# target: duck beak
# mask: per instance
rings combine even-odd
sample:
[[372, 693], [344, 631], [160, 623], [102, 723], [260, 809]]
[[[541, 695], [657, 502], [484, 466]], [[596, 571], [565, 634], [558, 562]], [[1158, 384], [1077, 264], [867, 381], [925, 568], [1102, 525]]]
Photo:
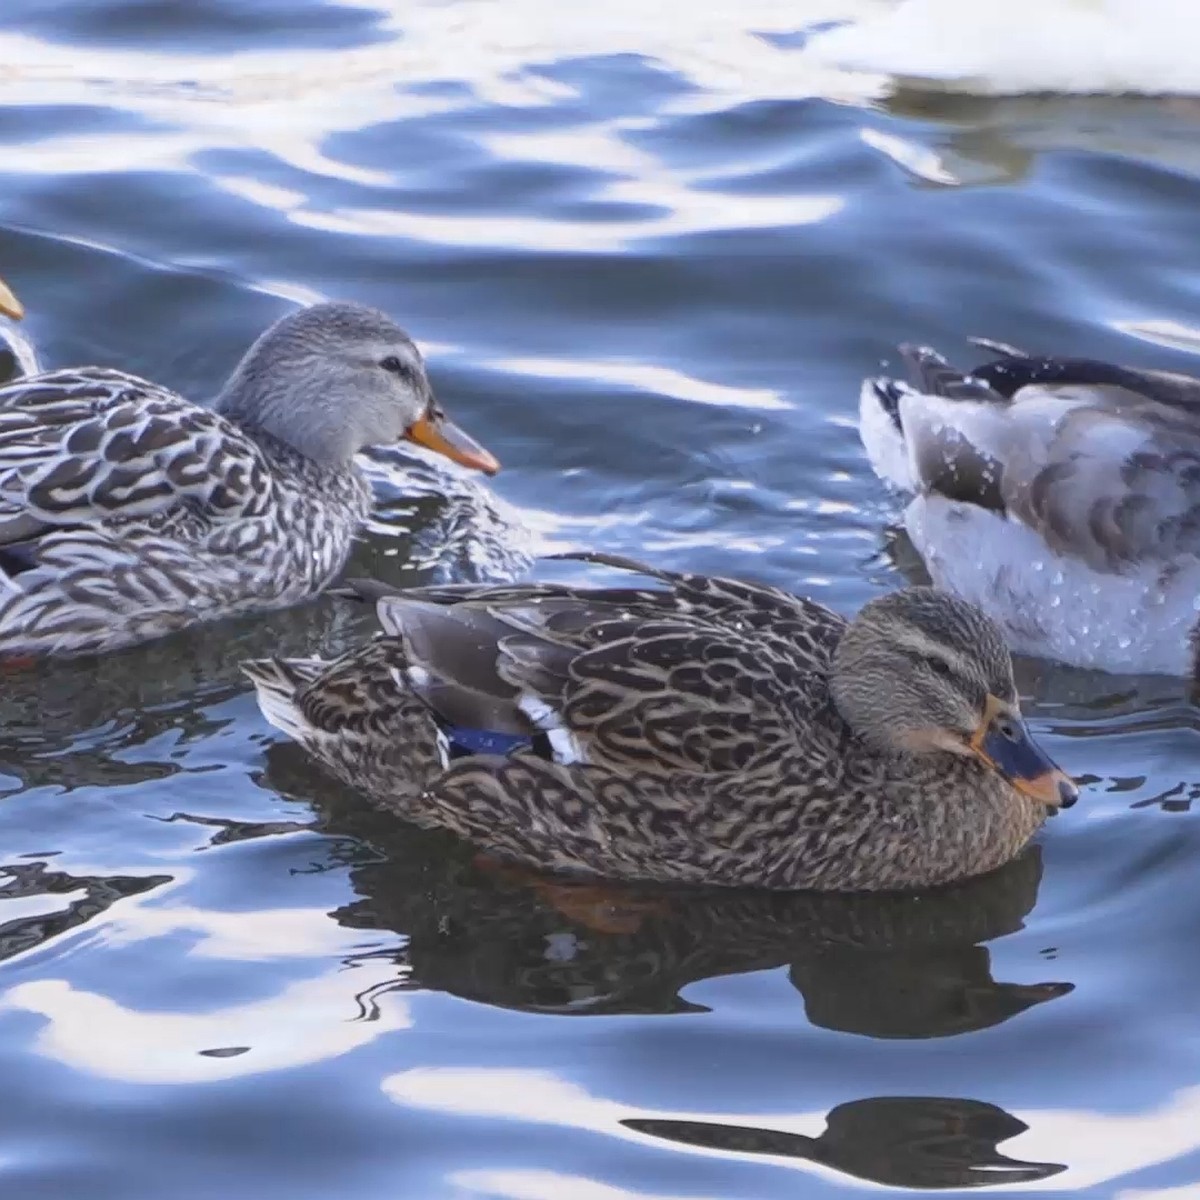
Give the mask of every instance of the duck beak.
[[25, 312], [24, 307], [8, 286], [0, 279], [0, 312], [17, 321], [23, 319]]
[[406, 431], [405, 438], [415, 443], [442, 455], [463, 466], [481, 471], [490, 476], [500, 471], [500, 463], [493, 455], [447, 418], [438, 409], [431, 408]]
[[1058, 767], [1034, 740], [1022, 718], [995, 696], [989, 695], [981, 722], [969, 742], [970, 750], [1023, 794], [1052, 808], [1068, 808], [1078, 799], [1078, 788], [1067, 774]]

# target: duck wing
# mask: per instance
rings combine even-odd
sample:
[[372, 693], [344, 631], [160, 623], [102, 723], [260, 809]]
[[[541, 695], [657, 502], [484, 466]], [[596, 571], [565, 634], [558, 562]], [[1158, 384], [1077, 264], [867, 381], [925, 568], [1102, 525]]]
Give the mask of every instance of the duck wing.
[[[977, 337], [969, 339], [971, 344], [995, 354], [996, 358], [974, 369], [970, 378], [982, 381], [1003, 398], [1011, 399], [1023, 388], [1036, 385], [1111, 388], [1126, 393], [1126, 403], [1152, 402], [1200, 420], [1200, 379], [1187, 374], [1123, 366], [1089, 358], [1034, 355], [1005, 343]], [[906, 346], [900, 349], [915, 377], [914, 383], [924, 375], [923, 360], [929, 358], [945, 366], [944, 360], [922, 348]]]
[[166, 389], [118, 371], [86, 368], [54, 371], [16, 380], [0, 388], [0, 545], [24, 542], [56, 529], [155, 519], [173, 509], [185, 509], [187, 517], [213, 521], [259, 515], [270, 503], [270, 471], [256, 444], [232, 423]]
[[[770, 763], [785, 742], [794, 744], [824, 692], [810, 677], [827, 669], [829, 656], [845, 624], [824, 607], [770, 588], [723, 579], [660, 571], [610, 557], [586, 556], [591, 560], [643, 572], [662, 586], [655, 588], [577, 588], [558, 586], [429, 589], [377, 596], [377, 609], [384, 632], [404, 644], [403, 686], [422, 698], [445, 726], [508, 733], [533, 738], [535, 751], [563, 766], [595, 765], [625, 772], [712, 774], [745, 771]], [[365, 595], [377, 590], [368, 585], [354, 585]]]
[[1034, 530], [1052, 552], [1081, 559], [1096, 571], [1119, 572], [1141, 563], [1167, 563], [1185, 554], [1200, 554], [1200, 381], [1164, 373], [1137, 371], [1084, 359], [1047, 359], [1009, 353], [965, 375], [928, 348], [904, 347], [912, 384], [874, 381], [875, 394], [902, 440], [908, 472], [917, 491], [995, 511]]

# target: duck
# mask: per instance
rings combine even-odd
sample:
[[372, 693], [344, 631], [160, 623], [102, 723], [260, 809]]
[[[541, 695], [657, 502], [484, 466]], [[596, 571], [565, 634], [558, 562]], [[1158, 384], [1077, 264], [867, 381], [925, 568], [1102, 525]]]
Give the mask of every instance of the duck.
[[451, 830], [494, 858], [537, 870], [620, 881], [822, 891], [891, 891], [933, 886], [991, 871], [1018, 855], [1052, 812], [1075, 803], [1078, 788], [1036, 742], [1021, 713], [1010, 656], [997, 627], [978, 609], [945, 592], [919, 586], [873, 598], [852, 621], [813, 601], [762, 584], [657, 568], [615, 555], [583, 552], [552, 556], [639, 574], [645, 586], [589, 587], [531, 582], [485, 587], [458, 585], [393, 592], [371, 581], [350, 581], [348, 595], [374, 604], [382, 635], [335, 660], [266, 658], [242, 663], [264, 717], [338, 779], [404, 820]]
[[1186, 37], [1178, 34], [1195, 13], [1189, 0], [1001, 0], [903, 0], [873, 7], [859, 17], [810, 34], [804, 51], [822, 66], [890, 76], [910, 87], [983, 95], [1090, 94], [1192, 95], [1200, 93], [1200, 73]]
[[372, 492], [354, 456], [366, 447], [408, 440], [469, 468], [495, 474], [499, 461], [449, 420], [435, 396], [417, 345], [385, 312], [348, 302], [322, 302], [289, 313], [270, 326], [248, 349], [210, 406], [195, 403], [166, 387], [113, 368], [85, 366], [24, 374], [0, 386], [0, 664], [105, 653], [145, 642], [201, 622], [290, 606], [322, 591], [336, 579], [371, 508]]
[[1200, 662], [1200, 379], [1182, 374], [1121, 366], [1100, 360], [1036, 355], [1004, 343], [976, 338], [972, 343], [992, 357], [965, 374], [930, 347], [900, 347], [908, 378], [869, 377], [860, 391], [859, 431], [869, 460], [878, 477], [910, 498], [902, 520], [934, 583], [981, 607], [1001, 628], [1012, 651], [1110, 673], [1196, 677]]

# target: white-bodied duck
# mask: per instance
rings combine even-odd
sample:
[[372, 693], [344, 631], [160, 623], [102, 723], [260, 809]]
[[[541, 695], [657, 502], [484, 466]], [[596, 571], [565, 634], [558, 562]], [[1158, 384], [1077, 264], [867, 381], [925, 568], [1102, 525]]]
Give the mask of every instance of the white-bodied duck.
[[1124, 367], [1091, 359], [1032, 355], [999, 343], [975, 340], [995, 357], [968, 374], [957, 370], [931, 348], [901, 347], [910, 380], [867, 379], [860, 395], [860, 431], [872, 465], [880, 477], [913, 496], [904, 515], [905, 527], [935, 583], [978, 605], [1001, 625], [1012, 649], [1081, 666], [1125, 673], [1193, 675], [1197, 665], [1197, 621], [1200, 614], [1200, 379], [1180, 374]]

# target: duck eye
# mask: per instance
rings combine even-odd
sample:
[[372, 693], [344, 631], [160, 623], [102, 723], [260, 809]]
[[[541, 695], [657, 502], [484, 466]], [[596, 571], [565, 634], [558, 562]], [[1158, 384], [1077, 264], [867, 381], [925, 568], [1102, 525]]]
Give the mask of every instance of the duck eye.
[[940, 658], [931, 658], [929, 661], [930, 668], [938, 675], [943, 678], [950, 678], [952, 674], [951, 666], [944, 660]]
[[1010, 720], [1006, 718], [997, 722], [995, 727], [1002, 737], [1011, 742], [1015, 742], [1019, 740], [1017, 730], [1015, 724]]
[[389, 355], [382, 360], [380, 365], [384, 370], [397, 375], [404, 376], [409, 374], [409, 369], [405, 363], [395, 355]]

